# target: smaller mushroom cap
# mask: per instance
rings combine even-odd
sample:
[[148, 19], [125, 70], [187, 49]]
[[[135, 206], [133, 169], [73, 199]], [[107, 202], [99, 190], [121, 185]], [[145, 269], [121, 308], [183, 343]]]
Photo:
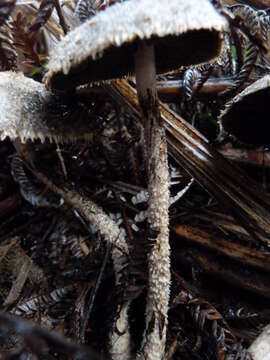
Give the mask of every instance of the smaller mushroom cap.
[[270, 99], [270, 75], [267, 75], [253, 83], [227, 103], [219, 118], [222, 128], [227, 132], [237, 137], [241, 141], [256, 145], [270, 145], [270, 105], [269, 107]]
[[220, 16], [208, 0], [131, 0], [112, 5], [72, 31], [59, 43], [51, 54], [45, 81], [47, 86], [53, 88], [61, 90], [92, 81], [110, 80], [123, 77], [134, 72], [134, 55], [138, 40], [152, 41], [155, 45], [156, 66], [158, 73], [165, 73], [177, 69], [181, 66], [196, 64], [209, 61], [220, 53], [221, 45], [222, 31], [226, 29], [227, 24], [225, 19]]
[[0, 72], [0, 139], [2, 140], [8, 137], [11, 139], [20, 138], [22, 142], [39, 139], [43, 142], [46, 138], [60, 143], [72, 141], [79, 139], [90, 139], [92, 135], [89, 124], [88, 111], [75, 101], [71, 102], [63, 100], [46, 90], [44, 85], [31, 79], [26, 77], [22, 73], [8, 72]]

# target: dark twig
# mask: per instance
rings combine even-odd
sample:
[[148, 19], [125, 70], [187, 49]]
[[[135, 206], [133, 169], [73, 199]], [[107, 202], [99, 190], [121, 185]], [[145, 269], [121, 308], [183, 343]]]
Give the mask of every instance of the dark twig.
[[83, 322], [81, 327], [81, 331], [80, 338], [81, 338], [83, 343], [85, 342], [85, 334], [87, 325], [92, 311], [97, 292], [101, 283], [101, 282], [104, 272], [106, 266], [111, 252], [112, 244], [107, 243], [106, 246], [106, 252], [99, 273], [97, 277], [96, 282], [91, 294], [88, 307], [84, 314]]
[[40, 7], [37, 13], [35, 21], [33, 23], [30, 28], [30, 31], [36, 31], [40, 28], [44, 26], [51, 16], [54, 9], [56, 9], [59, 18], [59, 22], [63, 30], [64, 34], [67, 34], [68, 30], [69, 30], [64, 18], [59, 1], [60, 0], [43, 0], [40, 5]]
[[7, 331], [11, 330], [15, 332], [22, 337], [24, 341], [31, 350], [33, 352], [37, 355], [41, 355], [42, 351], [47, 350], [45, 344], [50, 347], [55, 351], [73, 357], [73, 358], [83, 360], [83, 359], [100, 360], [101, 358], [92, 350], [87, 347], [81, 346], [69, 341], [55, 332], [50, 332], [44, 328], [32, 324], [32, 323], [6, 313], [0, 313], [0, 326], [3, 331]]

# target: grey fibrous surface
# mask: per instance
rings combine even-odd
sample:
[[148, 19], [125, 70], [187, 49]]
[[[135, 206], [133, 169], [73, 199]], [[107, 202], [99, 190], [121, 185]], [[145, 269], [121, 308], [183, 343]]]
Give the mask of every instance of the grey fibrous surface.
[[73, 99], [72, 103], [68, 98], [57, 96], [46, 90], [44, 85], [29, 78], [25, 77], [22, 73], [8, 72], [2, 72], [0, 75], [0, 135], [1, 141], [7, 137], [11, 139], [19, 138], [22, 142], [39, 139], [42, 143], [46, 139], [53, 141], [62, 143], [80, 139], [91, 140], [92, 134], [90, 123], [90, 114], [88, 109], [82, 104]]

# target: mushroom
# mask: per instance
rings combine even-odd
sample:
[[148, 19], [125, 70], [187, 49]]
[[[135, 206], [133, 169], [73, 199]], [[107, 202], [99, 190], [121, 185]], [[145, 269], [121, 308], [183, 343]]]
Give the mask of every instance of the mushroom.
[[134, 55], [138, 58], [135, 53], [138, 45], [143, 41], [155, 45], [155, 61], [157, 72], [162, 73], [177, 69], [182, 65], [197, 64], [208, 61], [219, 54], [221, 46], [222, 32], [226, 27], [226, 22], [215, 10], [208, 0], [169, 0], [136, 0], [114, 4], [73, 30], [55, 47], [48, 64], [48, 71], [45, 77], [46, 85], [50, 88], [64, 90], [89, 82], [97, 82], [119, 78], [134, 73]]
[[92, 139], [93, 133], [90, 128], [88, 120], [89, 114], [87, 109], [82, 104], [75, 102], [71, 103], [67, 100], [61, 99], [45, 89], [44, 85], [31, 79], [26, 77], [21, 73], [10, 72], [0, 72], [0, 139], [2, 140], [8, 137], [12, 140], [19, 138], [23, 143], [29, 140], [35, 140], [39, 139], [42, 143], [46, 139], [61, 143], [74, 141], [74, 139], [80, 139], [88, 140]]
[[[148, 215], [149, 237], [154, 244], [149, 255], [149, 285], [146, 309], [146, 326], [141, 349], [142, 356], [155, 360], [163, 357], [165, 349], [170, 280], [169, 257], [169, 218], [168, 213], [169, 203], [167, 149], [166, 139], [159, 112], [156, 88], [156, 72], [161, 73], [169, 72], [182, 66], [193, 65], [209, 61], [220, 53], [222, 33], [226, 28], [226, 22], [215, 10], [208, 0], [138, 0], [118, 3], [99, 13], [67, 35], [54, 50], [48, 64], [48, 71], [44, 79], [47, 87], [61, 91], [89, 82], [99, 82], [123, 77], [135, 72], [137, 89], [145, 131], [145, 140], [149, 158], [147, 166], [149, 199]], [[114, 353], [113, 358], [124, 359], [123, 355]]]
[[270, 75], [267, 75], [250, 85], [228, 102], [219, 117], [221, 129], [233, 135], [241, 141], [251, 144], [258, 145], [270, 145], [270, 140], [269, 133], [270, 129], [269, 120], [270, 111], [267, 105], [270, 98]]
[[[89, 112], [85, 106], [74, 99], [56, 96], [46, 89], [44, 85], [26, 77], [22, 73], [6, 72], [0, 72], [0, 135], [1, 141], [7, 137], [13, 140], [19, 154], [25, 158], [31, 167], [35, 168], [31, 150], [24, 143], [28, 140], [39, 140], [43, 141], [48, 140], [63, 143], [81, 139], [86, 140], [92, 139], [93, 133], [89, 125]], [[61, 196], [69, 203], [82, 213], [91, 224], [105, 239], [112, 247], [112, 256], [115, 272], [116, 284], [120, 287], [122, 281], [126, 281], [126, 267], [129, 251], [126, 238], [116, 222], [109, 217], [99, 206], [89, 199], [84, 198], [77, 192], [57, 191], [57, 187], [52, 187], [52, 191]], [[36, 188], [31, 185], [22, 170], [14, 165], [12, 170], [15, 181], [19, 182], [21, 190], [23, 196], [34, 205], [45, 206], [59, 206], [63, 203], [62, 198], [58, 203], [50, 201], [36, 194]], [[115, 334], [119, 331], [125, 331], [125, 320], [123, 326], [121, 318]], [[122, 344], [126, 337], [120, 337], [115, 335], [112, 340]], [[127, 307], [124, 307], [122, 315], [127, 318]]]

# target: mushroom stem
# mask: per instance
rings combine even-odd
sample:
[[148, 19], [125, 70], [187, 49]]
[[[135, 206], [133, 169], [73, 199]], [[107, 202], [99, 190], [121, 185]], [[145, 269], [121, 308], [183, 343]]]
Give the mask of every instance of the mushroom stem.
[[136, 85], [138, 97], [142, 113], [142, 117], [145, 133], [145, 140], [148, 152], [151, 147], [151, 129], [154, 125], [160, 118], [159, 113], [157, 102], [156, 77], [155, 57], [154, 46], [152, 45], [147, 45], [145, 41], [138, 44], [138, 49], [135, 55], [135, 65]]
[[251, 355], [254, 360], [269, 360], [270, 358], [270, 325], [267, 325], [263, 330], [262, 332], [257, 338], [251, 345], [249, 348], [249, 351]]
[[141, 352], [142, 358], [152, 360], [159, 360], [163, 358], [166, 340], [167, 318], [169, 297], [170, 275], [170, 262], [169, 233], [168, 229], [169, 219], [168, 213], [169, 205], [169, 177], [166, 138], [160, 115], [156, 87], [156, 72], [154, 54], [154, 47], [143, 42], [140, 45], [135, 57], [135, 63], [136, 83], [139, 101], [142, 113], [145, 132], [145, 140], [147, 149], [148, 163], [147, 167], [149, 200], [148, 211], [148, 227], [149, 225], [148, 237], [151, 244], [151, 250], [148, 256], [149, 283], [148, 290], [146, 308], [146, 323], [144, 335], [141, 347]]

